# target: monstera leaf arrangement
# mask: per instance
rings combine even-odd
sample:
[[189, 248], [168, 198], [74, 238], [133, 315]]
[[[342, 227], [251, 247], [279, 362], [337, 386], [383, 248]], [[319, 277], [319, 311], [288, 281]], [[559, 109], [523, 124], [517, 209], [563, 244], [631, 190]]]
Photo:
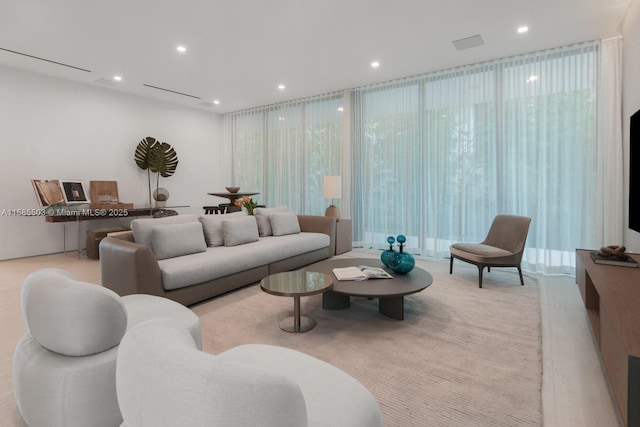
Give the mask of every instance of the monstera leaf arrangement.
[[161, 176], [166, 178], [171, 176], [175, 173], [178, 163], [178, 158], [176, 152], [171, 145], [165, 142], [161, 142], [152, 137], [146, 137], [139, 142], [134, 153], [134, 159], [138, 167], [143, 170], [147, 170], [148, 179], [149, 201], [149, 205], [151, 205], [152, 192], [151, 189], [151, 173], [156, 173], [156, 194], [160, 193], [159, 190], [159, 180]]

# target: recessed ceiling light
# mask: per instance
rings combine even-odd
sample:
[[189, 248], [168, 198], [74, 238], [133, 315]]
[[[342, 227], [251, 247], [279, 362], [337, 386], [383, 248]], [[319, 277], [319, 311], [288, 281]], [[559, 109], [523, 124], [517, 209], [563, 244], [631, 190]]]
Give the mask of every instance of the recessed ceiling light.
[[371, 67], [374, 68], [378, 68], [380, 65], [381, 64], [377, 61], [375, 61], [371, 63]]
[[279, 90], [283, 90], [285, 89], [285, 85], [283, 84], [279, 84], [278, 87]]
[[176, 50], [181, 53], [185, 53], [187, 50], [185, 46], [180, 45], [178, 46], [177, 46]]
[[119, 81], [117, 82], [122, 81], [122, 77], [118, 75], [116, 75], [112, 78], [114, 79], [112, 80]]
[[338, 109], [337, 110], [341, 112], [345, 111], [344, 110], [344, 108], [342, 107], [338, 107]]
[[522, 26], [518, 27], [517, 31], [519, 34], [523, 34], [528, 32], [529, 28], [526, 26]]
[[220, 104], [220, 101], [219, 100], [215, 100], [214, 99], [213, 104], [218, 105]]

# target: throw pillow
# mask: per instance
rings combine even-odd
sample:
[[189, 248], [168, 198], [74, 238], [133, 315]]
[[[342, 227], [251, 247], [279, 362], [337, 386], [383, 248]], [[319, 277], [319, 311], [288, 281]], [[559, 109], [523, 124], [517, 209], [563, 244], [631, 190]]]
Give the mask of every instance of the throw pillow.
[[258, 241], [259, 237], [256, 219], [254, 216], [246, 216], [222, 221], [222, 228], [224, 239], [224, 246], [235, 246], [247, 243]]
[[206, 251], [206, 245], [204, 237], [202, 224], [196, 221], [187, 223], [162, 225], [153, 227], [151, 235], [152, 249], [158, 260], [176, 257]]
[[280, 236], [292, 234], [297, 234], [301, 232], [297, 215], [293, 212], [278, 212], [273, 214], [269, 217], [273, 235], [274, 236]]
[[224, 238], [222, 230], [222, 221], [241, 216], [246, 216], [246, 212], [234, 212], [229, 214], [219, 215], [205, 215], [198, 218], [201, 223], [202, 223], [204, 231], [204, 235], [207, 246], [212, 247], [224, 245]]
[[197, 217], [194, 215], [178, 215], [162, 218], [142, 218], [134, 219], [131, 223], [131, 227], [135, 243], [144, 245], [150, 248], [152, 247], [151, 240], [151, 236], [152, 228], [159, 225], [174, 224], [190, 222], [197, 222]]
[[270, 224], [269, 217], [272, 213], [281, 212], [285, 212], [289, 211], [288, 207], [283, 205], [284, 206], [280, 206], [272, 208], [258, 208], [254, 209], [254, 215], [256, 218], [257, 223], [260, 237], [273, 235], [272, 229]]

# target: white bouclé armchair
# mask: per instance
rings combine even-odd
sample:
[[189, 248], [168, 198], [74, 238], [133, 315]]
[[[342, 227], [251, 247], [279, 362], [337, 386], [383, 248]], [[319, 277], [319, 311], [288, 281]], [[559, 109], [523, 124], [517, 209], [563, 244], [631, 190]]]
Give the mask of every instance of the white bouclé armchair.
[[55, 269], [42, 269], [31, 274], [25, 279], [21, 295], [23, 315], [29, 330], [20, 340], [14, 352], [13, 369], [14, 392], [18, 408], [25, 422], [31, 427], [117, 427], [122, 421], [116, 394], [116, 364], [119, 343], [128, 329], [145, 320], [162, 317], [186, 330], [197, 347], [201, 346], [201, 331], [199, 319], [191, 310], [171, 300], [149, 295], [133, 295], [121, 297], [114, 292], [99, 285], [77, 281], [67, 272]]
[[294, 427], [311, 426], [382, 427], [382, 418], [376, 399], [362, 384], [336, 367], [297, 351], [277, 346], [251, 344], [238, 346], [217, 355], [201, 352], [187, 331], [167, 321], [160, 319], [142, 323], [127, 333], [119, 348], [117, 372], [117, 393], [124, 420], [123, 427], [139, 427], [143, 426], [166, 427], [184, 426], [189, 427], [219, 426], [230, 427]]

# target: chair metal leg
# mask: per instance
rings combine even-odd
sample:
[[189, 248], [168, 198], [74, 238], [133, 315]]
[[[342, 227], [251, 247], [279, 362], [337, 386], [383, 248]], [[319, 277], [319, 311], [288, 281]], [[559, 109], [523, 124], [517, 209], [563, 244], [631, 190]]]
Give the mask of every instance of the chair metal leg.
[[483, 269], [485, 267], [481, 266], [478, 266], [479, 272], [479, 288], [482, 288]]
[[452, 256], [450, 256], [450, 274], [452, 274], [453, 264], [454, 257]]
[[523, 286], [524, 286], [523, 276], [522, 273], [521, 266], [517, 266], [517, 267], [519, 274], [522, 287]]

